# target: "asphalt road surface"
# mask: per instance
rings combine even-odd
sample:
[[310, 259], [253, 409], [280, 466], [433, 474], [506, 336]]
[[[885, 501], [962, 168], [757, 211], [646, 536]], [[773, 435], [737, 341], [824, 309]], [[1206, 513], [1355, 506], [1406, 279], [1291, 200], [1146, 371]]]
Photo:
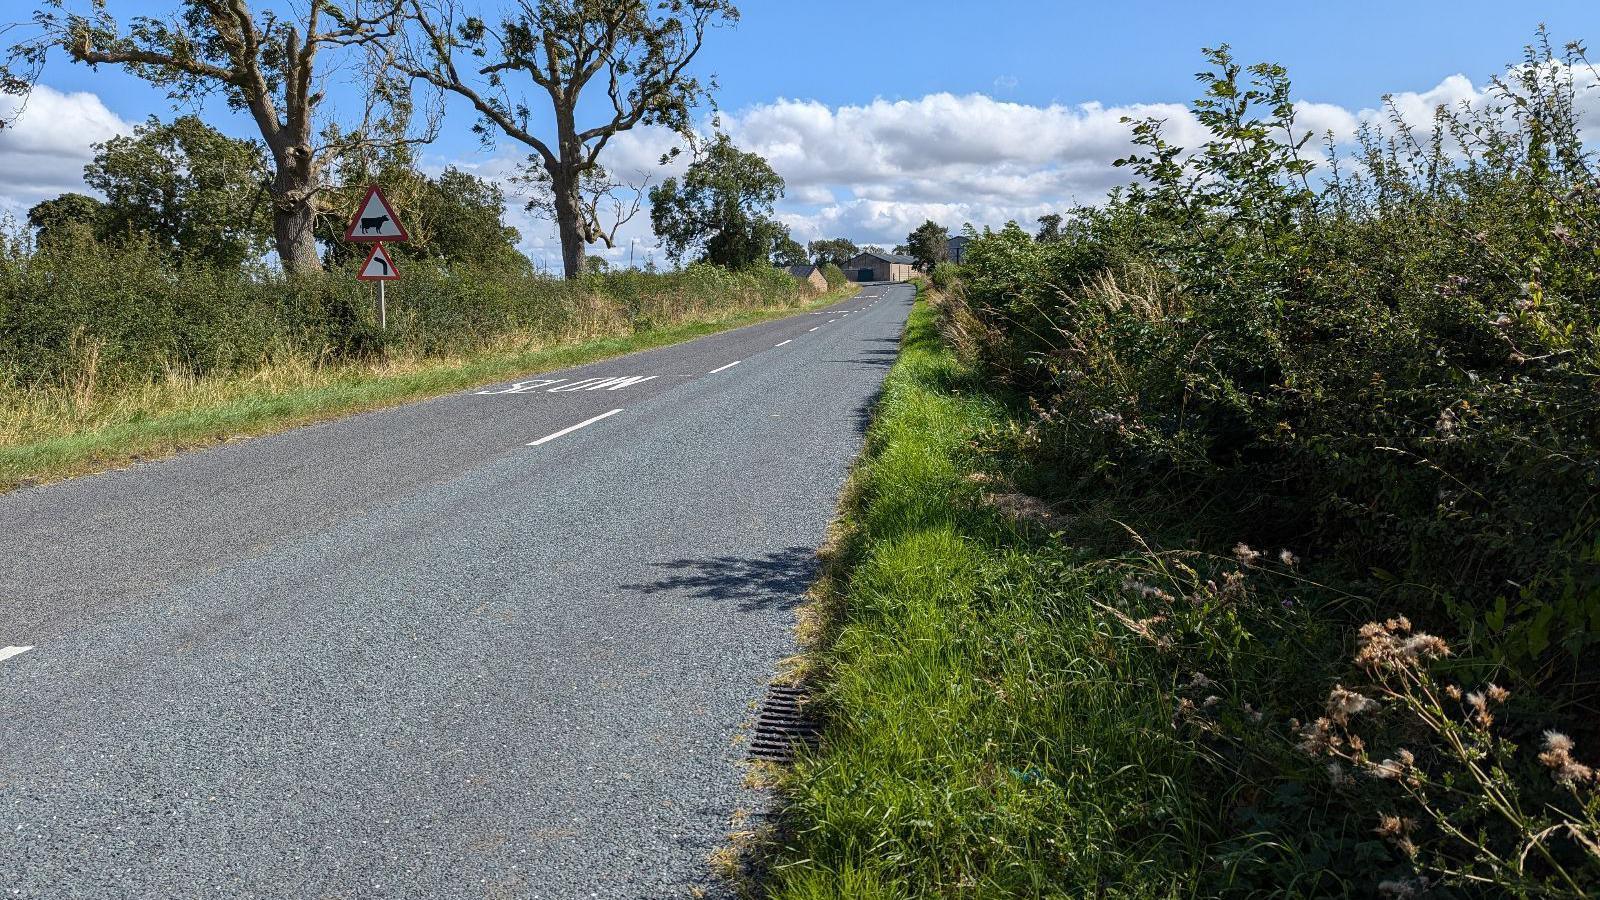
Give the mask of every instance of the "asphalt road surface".
[[914, 292], [907, 286], [869, 285], [852, 301], [683, 344], [0, 496], [0, 897], [682, 897], [713, 884], [705, 857], [724, 841], [741, 788], [739, 735], [780, 659], [794, 651], [791, 625], [875, 395], [894, 356]]

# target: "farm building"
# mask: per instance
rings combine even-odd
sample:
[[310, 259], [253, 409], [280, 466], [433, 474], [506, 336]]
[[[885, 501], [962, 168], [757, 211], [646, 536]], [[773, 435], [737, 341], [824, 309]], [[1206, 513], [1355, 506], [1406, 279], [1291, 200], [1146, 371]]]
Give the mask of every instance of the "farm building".
[[820, 292], [825, 292], [828, 288], [827, 281], [818, 266], [810, 265], [787, 266], [786, 269], [789, 274], [799, 280], [808, 283]]
[[966, 248], [969, 238], [962, 236], [957, 236], [949, 239], [947, 246], [948, 254], [948, 258], [951, 262], [959, 264], [964, 262]]
[[865, 251], [852, 258], [845, 267], [846, 275], [853, 282], [877, 282], [904, 281], [910, 279], [914, 273], [914, 259], [908, 256], [884, 252]]

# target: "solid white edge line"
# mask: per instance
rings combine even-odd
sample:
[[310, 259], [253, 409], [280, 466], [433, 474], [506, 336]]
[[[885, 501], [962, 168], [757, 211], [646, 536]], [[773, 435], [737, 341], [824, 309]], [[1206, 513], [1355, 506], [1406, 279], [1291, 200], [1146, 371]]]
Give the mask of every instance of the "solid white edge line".
[[775, 348], [780, 347], [792, 342], [792, 339], [790, 339], [779, 343], [779, 344], [775, 345]]
[[742, 361], [734, 361], [711, 371], [709, 374], [715, 374], [727, 370], [737, 365]]
[[561, 437], [623, 411], [622, 409], [614, 409], [529, 443], [526, 446], [538, 446]]
[[0, 648], [0, 660], [4, 660], [24, 653], [32, 649], [31, 645], [27, 646], [8, 646], [4, 648]]

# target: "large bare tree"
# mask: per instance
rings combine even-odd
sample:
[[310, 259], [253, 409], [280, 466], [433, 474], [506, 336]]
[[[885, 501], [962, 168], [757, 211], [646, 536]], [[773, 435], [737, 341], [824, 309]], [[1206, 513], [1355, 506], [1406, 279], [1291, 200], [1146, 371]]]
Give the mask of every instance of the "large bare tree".
[[[86, 65], [116, 64], [150, 83], [167, 88], [173, 101], [186, 104], [220, 92], [232, 108], [246, 112], [259, 130], [272, 161], [271, 191], [275, 245], [284, 268], [294, 272], [321, 270], [314, 230], [328, 170], [339, 158], [365, 145], [427, 142], [437, 128], [437, 115], [429, 115], [420, 134], [409, 133], [413, 110], [408, 86], [389, 66], [403, 0], [301, 0], [289, 8], [252, 10], [247, 0], [183, 0], [170, 18], [137, 17], [122, 26], [108, 13], [106, 0], [92, 0], [85, 12], [69, 12], [62, 0], [47, 0], [34, 16], [31, 36], [12, 47], [0, 72], [0, 90], [23, 95], [30, 89], [49, 53], [59, 50]], [[327, 83], [333, 79], [356, 82], [361, 88], [361, 116], [342, 126], [324, 113]]]
[[[640, 125], [660, 125], [688, 135], [693, 110], [708, 94], [707, 86], [687, 73], [711, 26], [738, 21], [738, 9], [728, 0], [519, 0], [496, 26], [466, 12], [458, 0], [406, 0], [412, 25], [399, 67], [410, 75], [467, 99], [481, 116], [478, 130], [488, 138], [498, 132], [529, 147], [548, 179], [548, 205], [559, 229], [565, 275], [574, 279], [582, 273], [586, 246], [597, 241], [612, 246], [617, 225], [601, 223], [599, 195], [611, 184], [598, 160], [614, 136]], [[536, 103], [528, 94], [544, 94], [553, 120], [542, 138], [534, 123]], [[579, 114], [597, 111], [595, 124], [580, 128]], [[598, 85], [606, 96], [583, 102], [590, 85]], [[629, 216], [627, 203], [612, 209]]]

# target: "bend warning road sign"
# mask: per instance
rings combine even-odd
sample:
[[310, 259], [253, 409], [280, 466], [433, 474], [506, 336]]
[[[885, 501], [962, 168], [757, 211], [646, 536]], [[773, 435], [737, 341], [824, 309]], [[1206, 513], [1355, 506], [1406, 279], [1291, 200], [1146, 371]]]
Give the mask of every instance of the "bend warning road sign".
[[398, 271], [383, 245], [379, 243], [374, 245], [367, 259], [357, 276], [360, 280], [379, 281], [394, 280], [400, 277]]
[[399, 242], [409, 241], [409, 236], [379, 187], [375, 184], [368, 187], [368, 191], [347, 229], [346, 240], [354, 242], [376, 242], [380, 241]]

